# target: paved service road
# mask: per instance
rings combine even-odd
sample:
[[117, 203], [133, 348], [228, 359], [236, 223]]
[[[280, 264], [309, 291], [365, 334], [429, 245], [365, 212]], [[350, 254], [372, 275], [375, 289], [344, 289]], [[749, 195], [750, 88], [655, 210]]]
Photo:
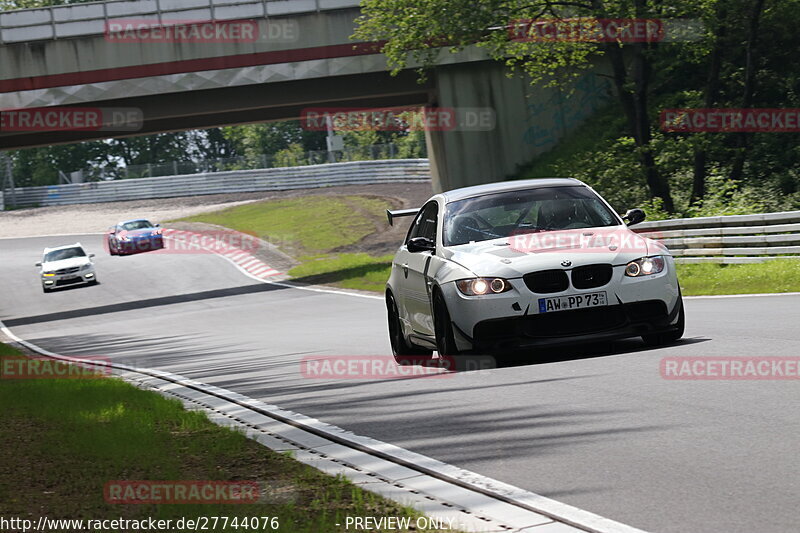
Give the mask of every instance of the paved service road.
[[797, 504], [800, 464], [796, 444], [800, 442], [799, 381], [671, 381], [660, 378], [659, 363], [665, 356], [798, 356], [800, 352], [800, 296], [784, 296], [686, 300], [687, 330], [684, 342], [664, 349], [645, 349], [640, 341], [615, 342], [611, 352], [564, 349], [545, 354], [549, 363], [517, 361], [496, 369], [457, 373], [445, 377], [379, 381], [306, 379], [300, 374], [300, 359], [312, 355], [390, 355], [382, 300], [270, 286], [247, 278], [222, 258], [211, 255], [144, 254], [130, 257], [110, 257], [102, 251], [100, 236], [83, 236], [78, 239], [97, 255], [98, 285], [42, 294], [34, 265], [44, 246], [71, 243], [75, 236], [0, 240], [0, 319], [18, 335], [49, 350], [76, 355], [106, 355], [123, 362], [165, 370], [217, 385], [456, 465], [645, 530], [669, 532], [797, 532], [800, 515]]

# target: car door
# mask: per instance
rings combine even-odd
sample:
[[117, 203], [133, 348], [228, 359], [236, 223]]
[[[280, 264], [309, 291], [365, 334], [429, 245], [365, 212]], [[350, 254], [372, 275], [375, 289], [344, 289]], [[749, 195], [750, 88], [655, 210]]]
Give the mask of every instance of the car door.
[[431, 201], [423, 207], [413, 224], [407, 238], [401, 265], [404, 277], [404, 302], [410, 326], [415, 333], [426, 336], [432, 336], [434, 332], [430, 299], [431, 283], [430, 270], [431, 264], [434, 259], [434, 252], [429, 251], [413, 252], [408, 251], [407, 246], [408, 240], [417, 237], [425, 237], [435, 244], [438, 224], [438, 205], [437, 201]]

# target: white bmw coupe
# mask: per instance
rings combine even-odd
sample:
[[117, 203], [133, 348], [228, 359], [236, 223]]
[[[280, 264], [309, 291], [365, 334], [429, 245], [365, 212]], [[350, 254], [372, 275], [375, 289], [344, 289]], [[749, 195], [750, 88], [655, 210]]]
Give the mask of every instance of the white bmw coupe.
[[640, 336], [650, 345], [674, 342], [684, 334], [684, 313], [681, 293], [672, 256], [663, 244], [636, 234], [627, 227], [645, 219], [645, 212], [634, 208], [621, 217], [593, 189], [575, 179], [533, 179], [489, 184], [458, 189], [433, 196], [422, 208], [388, 212], [390, 225], [396, 217], [415, 216], [405, 240], [395, 256], [385, 293], [392, 350], [399, 362], [410, 356], [431, 354], [433, 349], [446, 356], [467, 353], [495, 354], [553, 344], [590, 342]]

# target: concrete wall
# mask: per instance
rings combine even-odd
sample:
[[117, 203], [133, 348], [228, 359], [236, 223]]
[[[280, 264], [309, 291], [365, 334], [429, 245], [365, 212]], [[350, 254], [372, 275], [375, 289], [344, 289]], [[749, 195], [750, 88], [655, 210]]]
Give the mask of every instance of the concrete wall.
[[575, 84], [573, 92], [530, 85], [529, 80], [519, 77], [507, 78], [505, 67], [497, 61], [445, 66], [437, 69], [435, 79], [439, 108], [493, 108], [496, 113], [496, 128], [490, 131], [465, 131], [460, 129], [428, 132], [426, 137], [434, 187], [437, 191], [504, 180], [518, 172], [521, 166], [528, 163], [536, 156], [554, 147], [565, 134], [575, 128], [606, 102], [612, 94], [612, 83], [605, 77], [597, 75], [605, 70], [601, 65], [583, 75]]

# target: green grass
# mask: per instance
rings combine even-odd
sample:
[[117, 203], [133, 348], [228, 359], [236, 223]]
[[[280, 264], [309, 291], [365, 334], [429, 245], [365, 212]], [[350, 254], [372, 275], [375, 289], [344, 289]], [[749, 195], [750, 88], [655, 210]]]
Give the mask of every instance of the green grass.
[[[419, 516], [415, 511], [362, 490], [343, 479], [330, 477], [289, 457], [267, 449], [238, 432], [212, 424], [203, 413], [185, 411], [177, 400], [168, 400], [159, 395], [137, 389], [115, 378], [95, 379], [0, 379], [0, 440], [3, 444], [3, 459], [0, 463], [0, 510], [5, 518], [17, 517], [38, 519], [42, 514], [52, 518], [83, 518], [170, 519], [220, 516], [237, 517], [278, 517], [280, 531], [313, 533], [342, 531], [338, 524], [347, 516]], [[262, 493], [259, 503], [241, 505], [115, 504], [104, 501], [103, 486], [111, 480], [250, 480], [259, 482]], [[23, 358], [15, 349], [0, 343], [0, 362]], [[235, 529], [218, 527], [214, 531]]]
[[258, 202], [182, 219], [189, 222], [201, 222], [223, 226], [259, 237], [276, 244], [285, 251], [297, 257], [328, 252], [333, 249], [355, 243], [376, 230], [374, 220], [385, 220], [385, 210], [392, 206], [385, 200], [364, 196], [325, 196], [319, 195], [296, 198]]
[[800, 292], [800, 260], [780, 259], [761, 263], [733, 265], [709, 264], [679, 264], [677, 268], [680, 283], [684, 295], [709, 295]]
[[290, 270], [289, 274], [297, 281], [305, 283], [324, 284], [334, 284], [339, 287], [379, 292], [383, 292], [391, 270], [392, 255], [380, 257], [373, 257], [363, 253], [345, 254], [325, 255], [307, 260], [302, 264]]

